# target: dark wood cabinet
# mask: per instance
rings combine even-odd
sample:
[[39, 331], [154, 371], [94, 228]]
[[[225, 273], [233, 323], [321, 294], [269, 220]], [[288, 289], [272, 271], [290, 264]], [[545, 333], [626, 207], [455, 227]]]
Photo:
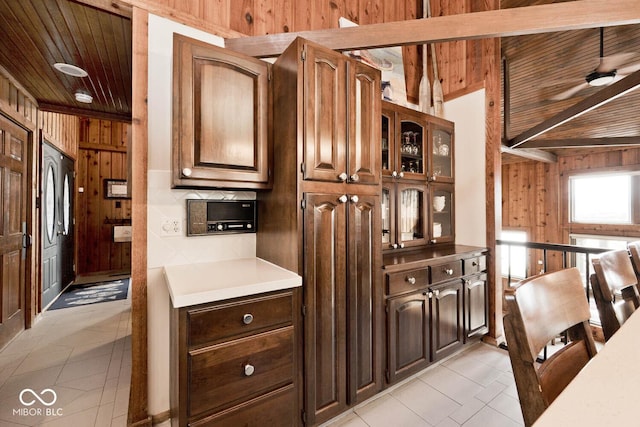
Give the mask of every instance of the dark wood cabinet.
[[389, 299], [387, 303], [387, 382], [393, 383], [428, 366], [431, 362], [430, 351], [430, 303], [427, 290], [425, 289], [402, 296]]
[[384, 316], [382, 308], [381, 270], [380, 153], [380, 72], [338, 53], [302, 39], [296, 39], [273, 64], [274, 116], [274, 182], [272, 191], [259, 193], [258, 230], [256, 248], [258, 256], [300, 274], [303, 278], [304, 342], [304, 388], [303, 403], [305, 424], [320, 424], [380, 391], [383, 385]]
[[171, 388], [172, 423], [176, 426], [197, 425], [226, 426], [233, 425], [261, 426], [267, 419], [271, 420], [270, 425], [288, 426], [297, 424], [299, 418], [297, 392], [298, 360], [297, 315], [299, 308], [297, 291], [288, 290], [220, 302], [172, 309], [171, 320]]
[[174, 187], [198, 187], [264, 189], [271, 188], [271, 149], [270, 124], [271, 104], [269, 84], [271, 65], [266, 62], [249, 57], [190, 38], [175, 33], [174, 41], [173, 96], [173, 118], [172, 183]]
[[460, 350], [465, 343], [482, 336], [487, 330], [488, 310], [486, 289], [486, 249], [460, 245], [441, 245], [385, 254], [383, 260], [386, 299], [387, 357], [386, 377], [389, 385], [420, 371], [429, 365]]

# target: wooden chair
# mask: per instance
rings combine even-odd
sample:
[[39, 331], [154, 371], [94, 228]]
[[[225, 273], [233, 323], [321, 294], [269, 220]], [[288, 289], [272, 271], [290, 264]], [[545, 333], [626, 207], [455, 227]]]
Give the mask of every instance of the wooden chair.
[[[504, 327], [508, 349], [524, 420], [526, 426], [531, 426], [582, 368], [597, 352], [589, 324], [590, 312], [580, 274], [576, 267], [539, 275], [526, 279], [505, 294], [507, 313], [504, 318]], [[536, 360], [541, 351], [549, 341], [567, 329], [570, 342], [539, 365]]]
[[609, 251], [601, 254], [592, 260], [594, 272], [590, 277], [591, 286], [598, 310], [605, 340], [608, 340], [640, 305], [640, 299], [637, 288], [638, 280], [628, 253], [626, 249]]
[[637, 280], [640, 284], [640, 241], [636, 241], [628, 244], [628, 248], [631, 258], [634, 269], [636, 274]]

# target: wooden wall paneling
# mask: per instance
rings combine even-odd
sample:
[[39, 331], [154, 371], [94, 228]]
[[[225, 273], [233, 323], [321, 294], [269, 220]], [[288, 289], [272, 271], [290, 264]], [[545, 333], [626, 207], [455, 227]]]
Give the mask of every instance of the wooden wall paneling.
[[94, 150], [86, 150], [86, 169], [87, 167], [85, 195], [86, 199], [85, 203], [86, 209], [85, 213], [87, 245], [84, 252], [80, 252], [85, 257], [84, 262], [85, 270], [78, 273], [86, 273], [100, 271], [100, 266], [99, 261], [100, 255], [100, 245], [96, 243], [96, 238], [100, 235], [101, 221], [100, 199], [102, 192], [100, 185], [100, 151]]
[[87, 220], [87, 201], [88, 197], [87, 178], [87, 160], [88, 150], [80, 150], [78, 156], [76, 164], [76, 205], [76, 227], [75, 225], [77, 248], [77, 258], [76, 273], [87, 271], [86, 264], [88, 257], [86, 251], [90, 249], [84, 247], [88, 241]]
[[272, 0], [254, 0], [254, 8], [253, 15], [254, 30], [255, 34], [272, 34], [276, 33], [275, 10], [275, 2]]
[[[422, 50], [421, 46], [415, 45], [403, 46], [403, 64], [405, 76], [406, 92], [407, 100], [415, 104], [419, 104], [419, 84], [422, 77], [422, 55], [418, 52]], [[422, 18], [422, 0], [415, 0], [413, 1], [406, 1], [404, 15], [400, 20], [410, 20]]]
[[223, 27], [230, 28], [230, 2], [233, 0], [207, 0], [203, 2], [202, 17], [204, 20]]
[[294, 0], [273, 0], [274, 17], [275, 31], [276, 33], [287, 32], [291, 31], [294, 26], [295, 19], [294, 6]]
[[254, 32], [253, 19], [254, 21], [253, 12], [253, 0], [235, 0], [230, 2], [230, 28], [241, 33], [248, 35], [256, 35]]

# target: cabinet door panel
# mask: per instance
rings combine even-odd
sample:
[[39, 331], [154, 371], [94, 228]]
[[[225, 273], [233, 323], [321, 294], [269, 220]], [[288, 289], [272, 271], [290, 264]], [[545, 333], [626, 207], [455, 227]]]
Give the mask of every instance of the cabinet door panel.
[[305, 321], [305, 394], [308, 423], [320, 422], [338, 414], [346, 408], [346, 316], [346, 254], [345, 238], [346, 204], [339, 201], [340, 194], [305, 194], [306, 206], [304, 212], [304, 286], [306, 314]]
[[466, 337], [470, 337], [483, 334], [488, 330], [488, 310], [487, 312], [488, 296], [487, 282], [486, 273], [466, 279], [465, 286], [466, 311], [465, 316]]
[[437, 287], [432, 288], [431, 309], [433, 333], [432, 336], [432, 344], [434, 360], [438, 360], [447, 355], [451, 354], [461, 346], [463, 342], [463, 328], [462, 319], [463, 305], [462, 280], [456, 280]]
[[380, 74], [370, 67], [358, 62], [350, 62], [349, 67], [349, 154], [349, 181], [367, 184], [379, 184], [381, 176], [380, 167], [381, 162], [380, 139], [380, 102], [376, 102], [380, 96]]
[[422, 291], [403, 297], [393, 298], [388, 301], [388, 347], [389, 351], [388, 358], [388, 380], [391, 384], [400, 377], [406, 376], [421, 369], [429, 364], [430, 359], [429, 346], [430, 340], [429, 317], [429, 301]]
[[270, 184], [269, 175], [269, 140], [268, 136], [269, 90], [268, 79], [269, 65], [265, 62], [182, 36], [176, 35], [174, 40], [173, 185], [179, 187], [268, 188]]
[[348, 262], [349, 268], [347, 301], [349, 325], [348, 330], [349, 378], [349, 403], [363, 400], [381, 390], [381, 351], [383, 344], [380, 339], [381, 327], [380, 323], [381, 279], [380, 271], [381, 267], [379, 232], [380, 232], [379, 196], [360, 196], [358, 200], [353, 198], [349, 205], [348, 232]]
[[342, 55], [336, 52], [307, 48], [304, 69], [304, 130], [305, 134], [304, 149], [304, 179], [337, 182], [341, 174], [346, 174], [342, 177], [347, 180], [346, 155], [347, 127], [346, 63]]

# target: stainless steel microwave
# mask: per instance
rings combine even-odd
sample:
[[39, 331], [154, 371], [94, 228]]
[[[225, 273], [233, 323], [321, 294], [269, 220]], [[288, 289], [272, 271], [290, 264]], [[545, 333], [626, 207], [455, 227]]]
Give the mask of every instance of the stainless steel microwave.
[[257, 222], [257, 205], [255, 200], [215, 200], [189, 199], [187, 202], [187, 236], [211, 235], [235, 233], [255, 233]]

